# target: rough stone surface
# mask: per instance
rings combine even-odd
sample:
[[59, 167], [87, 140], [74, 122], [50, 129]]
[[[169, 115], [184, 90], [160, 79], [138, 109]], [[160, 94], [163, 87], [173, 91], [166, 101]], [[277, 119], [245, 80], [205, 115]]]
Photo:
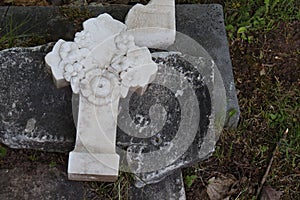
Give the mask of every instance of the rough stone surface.
[[46, 46], [31, 48], [17, 48], [6, 50], [0, 52], [0, 120], [0, 141], [12, 148], [29, 148], [50, 151], [63, 152], [72, 150], [74, 143], [75, 134], [75, 129], [72, 117], [71, 98], [72, 94], [70, 88], [66, 88], [58, 90], [52, 82], [51, 74], [44, 65], [44, 57], [53, 45], [44, 45]]
[[182, 175], [180, 170], [178, 171], [177, 171], [173, 174], [167, 177], [162, 181], [156, 184], [150, 184], [145, 186], [141, 188], [137, 188], [134, 186], [131, 187], [129, 192], [130, 200], [151, 200], [155, 199], [164, 200], [184, 200], [186, 199], [185, 194], [185, 190], [184, 188]]

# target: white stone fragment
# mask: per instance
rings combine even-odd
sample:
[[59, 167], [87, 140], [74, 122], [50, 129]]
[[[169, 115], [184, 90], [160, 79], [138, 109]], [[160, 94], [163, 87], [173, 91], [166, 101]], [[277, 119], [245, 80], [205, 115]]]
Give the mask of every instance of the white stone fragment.
[[71, 180], [100, 181], [114, 181], [118, 178], [119, 157], [115, 150], [116, 132], [117, 123], [118, 107], [120, 97], [126, 97], [130, 88], [145, 88], [150, 82], [154, 80], [158, 68], [155, 62], [153, 62], [150, 51], [145, 47], [139, 47], [135, 45], [133, 36], [127, 30], [126, 25], [114, 19], [109, 14], [104, 14], [94, 18], [90, 19], [84, 22], [82, 31], [75, 36], [74, 42], [67, 42], [63, 40], [58, 41], [51, 52], [45, 58], [46, 64], [50, 67], [53, 74], [54, 81], [57, 87], [61, 87], [66, 86], [69, 81], [74, 94], [79, 94], [79, 106], [78, 113], [76, 142], [74, 150], [70, 153], [68, 173]]
[[126, 18], [125, 24], [127, 25], [130, 33], [134, 36], [135, 40], [135, 44], [139, 46], [145, 46], [151, 48], [165, 49], [171, 45], [175, 42], [176, 31], [175, 8], [175, 0], [151, 0], [146, 6], [139, 4], [135, 5], [129, 12]]

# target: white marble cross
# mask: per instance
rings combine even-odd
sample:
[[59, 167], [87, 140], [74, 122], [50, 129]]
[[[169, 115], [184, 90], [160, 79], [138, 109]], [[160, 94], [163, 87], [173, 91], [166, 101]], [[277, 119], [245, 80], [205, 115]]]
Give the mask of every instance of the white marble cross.
[[[118, 178], [119, 161], [119, 157], [115, 150], [116, 134], [118, 107], [120, 97], [125, 98], [129, 89], [145, 88], [148, 84], [154, 80], [157, 70], [157, 66], [152, 60], [151, 54], [147, 47], [165, 48], [173, 43], [175, 39], [175, 14], [174, 0], [168, 1], [158, 1], [154, 0], [149, 3], [150, 7], [137, 5], [133, 7], [134, 12], [129, 12], [126, 22], [131, 28], [130, 31], [126, 25], [114, 19], [109, 14], [103, 14], [95, 18], [91, 18], [83, 23], [83, 31], [76, 33], [74, 42], [67, 42], [63, 40], [59, 40], [55, 45], [52, 51], [45, 57], [46, 65], [50, 67], [52, 72], [55, 84], [59, 88], [66, 86], [70, 84], [74, 94], [79, 94], [79, 105], [77, 127], [76, 142], [74, 150], [69, 154], [68, 176], [70, 180], [91, 181], [114, 181]], [[162, 12], [158, 5], [162, 2], [168, 6], [167, 2], [173, 2], [173, 7], [168, 7], [169, 11], [169, 17], [173, 16], [171, 26], [170, 22], [158, 23], [159, 19], [156, 11]], [[146, 11], [148, 14], [143, 17], [155, 16], [151, 18], [157, 26], [151, 25], [149, 19], [143, 19], [143, 23], [134, 24], [133, 18]], [[154, 28], [171, 29], [166, 32], [160, 32], [160, 34], [150, 34], [143, 33], [149, 28], [155, 33]]]

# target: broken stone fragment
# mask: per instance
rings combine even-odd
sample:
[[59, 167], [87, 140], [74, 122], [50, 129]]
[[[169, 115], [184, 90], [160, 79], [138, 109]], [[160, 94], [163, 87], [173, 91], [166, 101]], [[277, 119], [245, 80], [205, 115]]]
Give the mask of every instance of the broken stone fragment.
[[136, 45], [141, 46], [145, 46], [149, 48], [165, 49], [174, 43], [176, 34], [175, 7], [175, 0], [151, 0], [146, 6], [139, 4], [135, 5], [128, 13], [125, 23], [128, 27], [130, 33], [134, 36]]

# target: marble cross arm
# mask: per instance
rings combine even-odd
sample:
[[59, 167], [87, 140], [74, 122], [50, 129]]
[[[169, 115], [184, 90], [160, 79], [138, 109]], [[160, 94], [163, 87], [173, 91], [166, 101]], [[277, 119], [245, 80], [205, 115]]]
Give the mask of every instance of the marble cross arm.
[[171, 45], [175, 42], [176, 31], [175, 8], [175, 0], [151, 0], [147, 5], [137, 4], [129, 11], [125, 21], [125, 23], [128, 27], [129, 31], [135, 38], [135, 43], [139, 46], [147, 46], [148, 48], [165, 49]]

